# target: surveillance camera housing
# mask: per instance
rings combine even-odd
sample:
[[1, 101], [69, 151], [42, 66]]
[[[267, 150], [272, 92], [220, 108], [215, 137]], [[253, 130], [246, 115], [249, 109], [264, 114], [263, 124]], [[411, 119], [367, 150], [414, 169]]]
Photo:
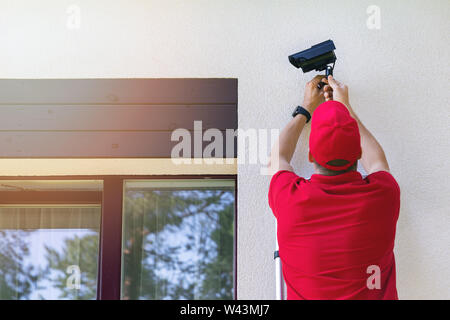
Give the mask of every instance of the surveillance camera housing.
[[328, 70], [331, 68], [327, 65], [331, 63], [335, 64], [336, 58], [334, 51], [336, 48], [332, 40], [328, 40], [313, 46], [309, 49], [299, 52], [288, 57], [291, 64], [297, 68], [301, 68], [304, 73], [314, 70], [319, 71]]

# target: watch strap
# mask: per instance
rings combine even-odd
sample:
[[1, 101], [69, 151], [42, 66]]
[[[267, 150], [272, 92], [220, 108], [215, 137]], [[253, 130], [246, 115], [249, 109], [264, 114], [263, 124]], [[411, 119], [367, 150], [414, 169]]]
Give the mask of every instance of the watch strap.
[[294, 117], [300, 114], [304, 115], [307, 119], [306, 123], [308, 123], [311, 119], [311, 115], [308, 110], [307, 110], [301, 106], [297, 106], [295, 110], [292, 115]]

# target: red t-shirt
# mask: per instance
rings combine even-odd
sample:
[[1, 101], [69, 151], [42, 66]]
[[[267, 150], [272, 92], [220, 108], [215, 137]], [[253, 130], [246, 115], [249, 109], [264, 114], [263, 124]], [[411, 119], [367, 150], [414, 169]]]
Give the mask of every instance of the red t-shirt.
[[363, 179], [359, 172], [353, 171], [336, 176], [329, 176], [314, 174], [307, 180], [289, 171], [279, 171], [272, 178], [269, 190], [269, 204], [277, 220], [277, 234], [283, 273], [287, 288], [287, 299], [398, 299], [396, 287], [395, 258], [393, 253], [396, 227], [400, 206], [400, 188], [391, 174], [385, 171], [374, 172]]

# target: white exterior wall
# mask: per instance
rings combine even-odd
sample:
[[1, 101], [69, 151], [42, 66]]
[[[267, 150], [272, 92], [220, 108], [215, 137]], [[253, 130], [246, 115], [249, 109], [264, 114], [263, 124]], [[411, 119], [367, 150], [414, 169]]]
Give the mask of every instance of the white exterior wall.
[[[293, 107], [300, 103], [305, 83], [313, 74], [304, 75], [288, 63], [288, 55], [330, 38], [336, 42], [338, 59], [334, 76], [349, 85], [353, 108], [383, 146], [393, 174], [401, 186], [401, 209], [396, 243], [398, 290], [400, 299], [450, 299], [450, 171], [448, 163], [450, 153], [449, 58], [450, 2], [446, 0], [408, 1], [377, 0], [333, 1], [202, 1], [72, 0], [10, 1], [0, 0], [0, 78], [113, 78], [136, 77], [155, 78], [178, 77], [230, 77], [239, 79], [239, 127], [243, 129], [254, 128], [281, 128], [288, 122]], [[238, 167], [238, 298], [243, 299], [271, 299], [275, 296], [274, 267], [272, 256], [275, 241], [274, 220], [267, 205], [268, 177], [259, 174], [259, 166], [245, 164]], [[293, 163], [297, 172], [309, 178], [314, 168], [307, 161], [308, 127], [304, 132]], [[368, 6], [375, 4], [381, 9], [381, 30], [369, 30], [366, 25]], [[80, 29], [70, 29], [65, 26], [70, 14], [65, 12], [73, 3], [81, 9]]]

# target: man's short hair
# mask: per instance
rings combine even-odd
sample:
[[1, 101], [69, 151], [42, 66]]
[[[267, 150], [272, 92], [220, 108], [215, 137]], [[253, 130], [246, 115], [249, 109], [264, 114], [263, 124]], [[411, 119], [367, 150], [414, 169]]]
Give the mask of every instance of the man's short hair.
[[[332, 170], [329, 169], [324, 167], [319, 164], [314, 160], [314, 162], [318, 168], [321, 173], [321, 174], [326, 175], [333, 176], [341, 174], [352, 171], [356, 171], [357, 170], [357, 166], [358, 160], [355, 161], [353, 165], [352, 165], [347, 169], [338, 171]], [[327, 165], [336, 166], [340, 166], [348, 164], [348, 160], [339, 159], [335, 159], [337, 160], [332, 160], [327, 162]]]

